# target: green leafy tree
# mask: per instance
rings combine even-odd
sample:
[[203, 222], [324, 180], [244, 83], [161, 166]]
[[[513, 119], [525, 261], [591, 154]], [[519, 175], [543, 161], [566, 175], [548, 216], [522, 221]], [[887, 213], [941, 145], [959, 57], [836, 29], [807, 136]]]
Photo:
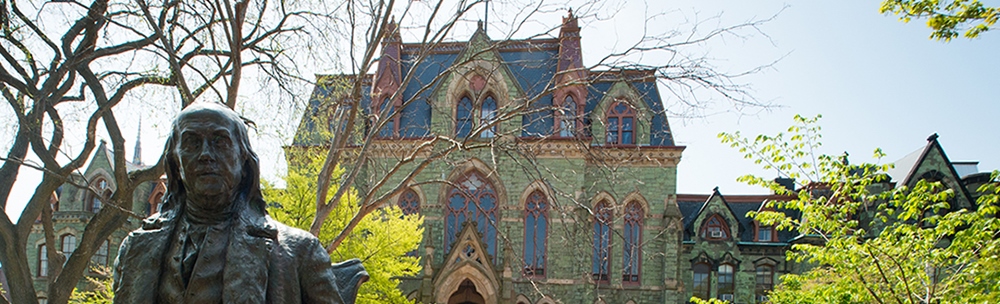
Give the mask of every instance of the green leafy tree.
[[[911, 186], [891, 187], [886, 172], [892, 164], [849, 164], [846, 155], [836, 157], [815, 152], [820, 146], [819, 116], [812, 118], [796, 116], [795, 123], [788, 131], [774, 136], [760, 135], [750, 139], [737, 133], [721, 133], [720, 138], [766, 169], [775, 170], [783, 177], [795, 178], [803, 189], [793, 193], [768, 179], [750, 174], [739, 179], [753, 185], [760, 185], [795, 198], [787, 201], [772, 201], [770, 206], [777, 210], [750, 214], [764, 224], [798, 232], [817, 241], [793, 245], [788, 258], [816, 265], [802, 275], [782, 275], [781, 284], [769, 295], [772, 301], [778, 303], [998, 303], [1000, 299], [999, 235], [997, 174], [979, 190], [981, 195], [974, 208], [961, 208], [954, 203], [955, 190], [944, 188], [940, 182], [920, 181]], [[789, 217], [782, 210], [800, 211], [801, 217]], [[879, 160], [885, 155], [877, 149], [875, 155]]]
[[948, 41], [958, 36], [960, 31], [965, 31], [961, 33], [967, 38], [975, 38], [994, 27], [1000, 15], [1000, 8], [987, 6], [977, 0], [952, 0], [948, 1], [934, 0], [883, 0], [879, 11], [884, 14], [893, 14], [899, 16], [900, 21], [907, 22], [915, 18], [927, 20], [927, 26], [932, 29], [931, 38], [941, 40]]
[[[415, 250], [422, 239], [423, 231], [423, 218], [418, 215], [403, 215], [401, 209], [391, 205], [382, 208], [361, 221], [346, 240], [331, 253], [331, 259], [336, 262], [352, 258], [361, 259], [370, 275], [369, 281], [362, 285], [359, 292], [357, 303], [410, 303], [397, 287], [399, 283], [398, 277], [417, 275], [421, 268], [418, 257], [406, 254]], [[278, 189], [270, 185], [265, 185], [264, 190], [265, 199], [270, 202], [269, 213], [275, 219], [291, 226], [309, 230], [315, 214], [316, 178], [323, 163], [323, 158], [313, 158], [307, 164], [297, 167], [290, 167], [288, 174], [285, 178], [286, 185], [285, 189]], [[343, 200], [324, 221], [319, 237], [322, 243], [331, 242], [344, 228], [360, 208], [356, 193], [349, 189], [349, 195], [344, 196]], [[343, 174], [343, 170], [338, 168], [334, 176], [338, 177]]]
[[93, 267], [92, 271], [99, 275], [86, 277], [87, 281], [91, 288], [87, 290], [82, 290], [75, 288], [69, 298], [69, 303], [76, 304], [113, 304], [114, 295], [112, 271], [110, 267], [100, 266], [98, 267]]

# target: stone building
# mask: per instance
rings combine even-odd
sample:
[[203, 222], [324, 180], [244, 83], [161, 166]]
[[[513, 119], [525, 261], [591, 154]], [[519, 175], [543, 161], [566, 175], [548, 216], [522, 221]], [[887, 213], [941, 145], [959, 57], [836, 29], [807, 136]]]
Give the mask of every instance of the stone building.
[[[557, 38], [535, 38], [523, 40], [492, 40], [481, 27], [466, 41], [435, 44], [404, 43], [396, 31], [384, 41], [376, 70], [365, 78], [364, 94], [359, 103], [364, 112], [355, 124], [364, 124], [364, 134], [356, 134], [352, 144], [367, 149], [368, 160], [359, 171], [358, 190], [367, 191], [410, 151], [441, 134], [469, 144], [493, 143], [489, 149], [461, 149], [449, 153], [420, 171], [394, 200], [406, 212], [421, 213], [425, 219], [425, 236], [418, 252], [425, 267], [419, 277], [404, 278], [400, 288], [413, 299], [426, 303], [683, 303], [693, 295], [748, 302], [773, 286], [776, 276], [797, 268], [785, 262], [784, 253], [795, 236], [759, 226], [744, 215], [773, 196], [681, 195], [676, 194], [677, 164], [685, 147], [675, 145], [653, 70], [634, 69], [592, 70], [583, 67], [578, 22], [571, 12], [562, 22]], [[344, 97], [348, 81], [359, 75], [321, 76], [292, 145], [285, 149], [290, 163], [300, 162], [299, 153], [315, 153], [326, 148], [324, 135], [336, 129], [327, 122], [333, 102]], [[403, 174], [397, 174], [385, 184], [401, 183]], [[385, 125], [375, 125], [381, 115], [389, 115]]]
[[[488, 149], [461, 149], [448, 153], [419, 172], [392, 200], [407, 213], [421, 213], [425, 219], [425, 236], [418, 252], [424, 266], [421, 275], [402, 279], [401, 290], [421, 303], [684, 303], [693, 296], [745, 303], [761, 302], [781, 274], [802, 272], [804, 266], [785, 260], [785, 253], [795, 242], [816, 242], [812, 238], [763, 226], [745, 215], [749, 211], [762, 211], [767, 201], [787, 199], [776, 195], [723, 195], [717, 188], [709, 195], [676, 193], [677, 166], [685, 147], [675, 145], [652, 69], [589, 70], [583, 67], [578, 24], [572, 13], [562, 21], [558, 37], [492, 41], [481, 27], [466, 41], [434, 44], [404, 43], [393, 29], [382, 46], [377, 69], [363, 77], [362, 114], [355, 123], [364, 126], [364, 134], [355, 134], [353, 154], [364, 147], [368, 154], [355, 186], [364, 193], [378, 183], [393, 185], [403, 182], [402, 174], [378, 181], [418, 146], [443, 135], [468, 144], [493, 143]], [[298, 153], [317, 153], [326, 149], [326, 136], [337, 129], [327, 121], [334, 103], [345, 98], [347, 83], [359, 75], [321, 75], [293, 142], [285, 151], [291, 165], [302, 160]], [[908, 168], [910, 174], [892, 173], [901, 177], [899, 184], [909, 184], [917, 178], [937, 178], [954, 188], [964, 189], [984, 176], [975, 173], [964, 179], [954, 170], [968, 163], [950, 163], [934, 138], [921, 153], [903, 159], [897, 168]], [[426, 159], [431, 153], [417, 152], [416, 160]], [[387, 117], [388, 122], [378, 126], [379, 117]], [[402, 164], [404, 173], [415, 165]], [[966, 202], [974, 201], [965, 189]], [[794, 181], [781, 181], [793, 188]]]
[[[634, 69], [592, 70], [584, 68], [577, 20], [572, 14], [563, 18], [558, 37], [492, 41], [481, 27], [466, 41], [433, 44], [404, 43], [397, 32], [384, 41], [375, 73], [366, 75], [361, 106], [365, 112], [357, 121], [365, 132], [352, 138], [355, 150], [367, 144], [368, 161], [359, 169], [358, 190], [371, 189], [386, 172], [420, 145], [440, 135], [462, 140], [471, 145], [492, 143], [488, 149], [459, 149], [429, 164], [391, 200], [406, 212], [424, 215], [426, 232], [417, 254], [424, 266], [420, 276], [402, 278], [401, 290], [411, 298], [423, 303], [684, 303], [693, 296], [745, 303], [760, 302], [781, 274], [802, 272], [802, 266], [786, 261], [785, 253], [793, 243], [813, 241], [796, 233], [778, 232], [747, 217], [746, 212], [765, 209], [767, 201], [785, 199], [774, 195], [725, 195], [717, 188], [709, 194], [677, 194], [677, 167], [685, 147], [675, 145], [653, 70]], [[969, 162], [950, 162], [933, 135], [925, 147], [897, 162], [897, 185], [909, 185], [922, 178], [933, 178], [961, 191], [960, 202], [972, 204], [975, 187], [989, 179]], [[330, 121], [333, 101], [344, 96], [345, 83], [358, 75], [321, 75], [292, 144], [285, 149], [290, 165], [303, 161], [303, 153], [320, 153], [334, 128]], [[72, 249], [93, 212], [102, 206], [91, 194], [65, 185], [53, 195], [54, 223], [59, 250]], [[115, 191], [109, 151], [102, 143], [83, 176], [73, 176], [107, 196]], [[45, 298], [48, 264], [40, 222], [31, 233], [28, 249], [39, 297]], [[133, 209], [142, 216], [153, 213], [164, 191], [162, 182], [144, 184], [135, 192]], [[135, 220], [115, 233], [93, 259], [94, 265], [106, 265], [112, 260], [123, 237], [139, 223]], [[380, 129], [371, 124], [381, 115], [392, 115]], [[397, 175], [384, 183], [399, 183], [403, 178]], [[401, 165], [404, 172], [415, 167], [413, 163]], [[430, 157], [421, 151], [417, 160]], [[128, 166], [141, 166], [137, 158]]]
[[[113, 154], [104, 141], [101, 141], [83, 174], [75, 174], [69, 177], [77, 185], [89, 185], [93, 192], [68, 184], [61, 185], [53, 194], [50, 201], [53, 212], [52, 223], [56, 243], [54, 247], [67, 259], [77, 247], [77, 240], [83, 236], [83, 232], [89, 221], [104, 205], [98, 194], [108, 199], [117, 188], [113, 175]], [[50, 269], [61, 266], [49, 263], [43, 226], [39, 217], [32, 228], [27, 241], [27, 249], [31, 272], [34, 278], [34, 286], [40, 302], [46, 304]], [[89, 276], [102, 277], [111, 273], [101, 273], [99, 267], [106, 267], [110, 271], [121, 242], [129, 232], [139, 227], [140, 219], [132, 218], [125, 226], [118, 229], [101, 245], [91, 259], [91, 269], [85, 274]], [[142, 183], [133, 194], [133, 210], [140, 218], [156, 212], [158, 204], [165, 190], [163, 181]], [[136, 157], [130, 162], [126, 162], [129, 171], [142, 167], [138, 141], [135, 153]], [[83, 289], [93, 288], [83, 278], [76, 287]]]

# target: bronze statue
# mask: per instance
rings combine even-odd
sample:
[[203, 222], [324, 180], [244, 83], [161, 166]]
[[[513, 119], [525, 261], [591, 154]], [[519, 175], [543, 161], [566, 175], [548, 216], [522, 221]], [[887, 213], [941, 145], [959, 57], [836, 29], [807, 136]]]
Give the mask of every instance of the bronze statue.
[[134, 231], [124, 240], [115, 263], [114, 303], [353, 303], [359, 285], [367, 279], [367, 274], [357, 260], [331, 265], [329, 256], [317, 238], [304, 231], [278, 223], [269, 217], [259, 187], [259, 166], [257, 157], [250, 147], [246, 127], [239, 115], [220, 103], [203, 102], [190, 105], [179, 114], [165, 146], [165, 159], [167, 187], [159, 212], [144, 220], [142, 227]]

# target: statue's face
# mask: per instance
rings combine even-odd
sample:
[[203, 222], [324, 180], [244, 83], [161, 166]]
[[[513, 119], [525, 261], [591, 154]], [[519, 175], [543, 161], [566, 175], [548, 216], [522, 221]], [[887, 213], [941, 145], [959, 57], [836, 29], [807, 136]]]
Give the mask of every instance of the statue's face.
[[178, 159], [180, 177], [189, 197], [206, 196], [217, 196], [221, 195], [230, 196], [241, 180], [243, 168], [243, 157], [239, 149], [239, 140], [235, 137], [234, 126], [235, 122], [221, 113], [219, 109], [204, 108], [181, 114], [177, 124], [179, 137], [176, 142], [174, 152]]

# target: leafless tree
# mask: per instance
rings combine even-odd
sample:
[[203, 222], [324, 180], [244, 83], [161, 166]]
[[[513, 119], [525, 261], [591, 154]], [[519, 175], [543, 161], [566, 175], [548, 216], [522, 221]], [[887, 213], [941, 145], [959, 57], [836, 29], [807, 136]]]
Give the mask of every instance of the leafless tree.
[[[43, 171], [44, 175], [16, 223], [0, 215], [0, 259], [7, 277], [10, 300], [14, 303], [36, 303], [36, 297], [26, 252], [27, 240], [37, 218], [42, 220], [49, 263], [47, 296], [49, 303], [65, 303], [87, 268], [91, 257], [110, 235], [132, 216], [133, 192], [141, 183], [157, 179], [163, 174], [162, 159], [152, 166], [132, 171], [126, 169], [125, 140], [119, 127], [121, 105], [140, 103], [139, 97], [156, 93], [165, 108], [181, 108], [199, 99], [217, 100], [235, 108], [246, 69], [264, 75], [280, 88], [298, 77], [284, 45], [305, 34], [311, 22], [319, 22], [316, 12], [283, 1], [249, 0], [160, 1], [154, 0], [124, 1], [96, 0], [88, 3], [75, 1], [3, 1], [0, 8], [0, 92], [14, 114], [17, 124], [9, 151], [0, 158], [0, 210], [6, 211], [16, 177], [23, 167]], [[98, 129], [102, 124], [109, 137], [114, 157], [112, 164], [116, 190], [90, 219], [76, 249], [65, 259], [55, 246], [50, 199], [57, 188], [64, 183], [93, 192], [88, 181], [73, 177], [94, 153]], [[67, 133], [83, 135], [82, 145], [67, 144]], [[82, 122], [71, 120], [69, 116], [82, 118]], [[31, 154], [40, 161], [29, 161]]]

